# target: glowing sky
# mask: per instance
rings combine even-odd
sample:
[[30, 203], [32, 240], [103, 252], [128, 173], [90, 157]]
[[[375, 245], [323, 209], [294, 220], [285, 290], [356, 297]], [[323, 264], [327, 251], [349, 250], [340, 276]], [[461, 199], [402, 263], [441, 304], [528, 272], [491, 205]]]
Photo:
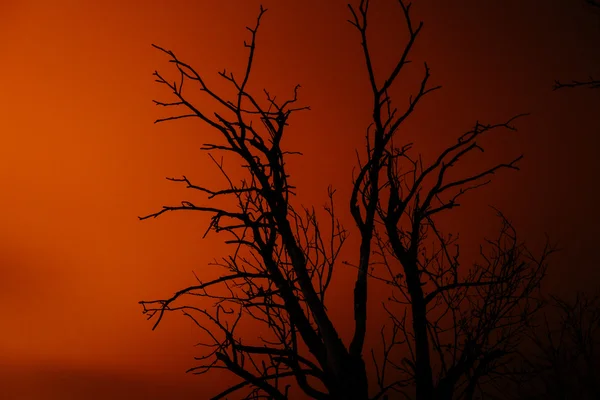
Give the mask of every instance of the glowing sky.
[[[192, 282], [192, 269], [201, 274], [206, 263], [226, 252], [218, 236], [201, 239], [207, 218], [179, 214], [141, 222], [136, 217], [185, 198], [185, 191], [163, 179], [184, 174], [208, 184], [220, 183], [206, 156], [197, 150], [211, 132], [195, 121], [152, 125], [165, 111], [154, 108], [151, 99], [169, 99], [167, 92], [153, 81], [152, 71], [171, 72], [165, 57], [150, 46], [151, 42], [174, 50], [178, 56], [196, 67], [217, 88], [224, 88], [216, 73], [225, 67], [240, 72], [245, 60], [246, 25], [255, 23], [259, 2], [254, 0], [211, 1], [207, 0], [158, 1], [126, 0], [86, 1], [2, 0], [0, 4], [0, 139], [0, 211], [0, 387], [8, 389], [8, 399], [143, 399], [200, 398], [223, 378], [208, 380], [182, 374], [192, 363], [194, 331], [189, 322], [173, 316], [153, 332], [136, 301], [164, 296]], [[551, 91], [554, 79], [584, 78], [600, 69], [600, 21], [574, 0], [536, 1], [418, 0], [414, 6], [414, 19], [423, 19], [426, 25], [414, 53], [415, 66], [426, 60], [432, 69], [432, 82], [444, 88], [425, 99], [404, 130], [407, 140], [415, 141], [425, 155], [441, 149], [476, 121], [497, 122], [519, 112], [533, 113], [518, 124], [519, 132], [491, 142], [483, 158], [467, 161], [467, 166], [525, 153], [521, 172], [498, 175], [496, 182], [462, 203], [475, 209], [475, 218], [462, 209], [455, 214], [456, 228], [475, 238], [495, 227], [487, 203], [503, 209], [526, 239], [539, 244], [545, 231], [564, 249], [555, 260], [548, 284], [561, 292], [594, 285], [600, 278], [597, 247], [600, 213], [597, 201], [600, 90]], [[324, 204], [327, 185], [334, 182], [342, 198], [349, 189], [355, 148], [360, 148], [369, 114], [370, 99], [357, 34], [347, 22], [348, 10], [343, 0], [264, 0], [268, 10], [259, 34], [256, 69], [251, 88], [287, 95], [296, 83], [302, 84], [301, 101], [313, 110], [295, 117], [287, 144], [306, 155], [290, 163], [302, 202]], [[382, 71], [394, 64], [397, 46], [404, 36], [393, 0], [373, 0], [372, 39], [378, 67]], [[406, 75], [406, 85], [417, 84], [419, 69]]]

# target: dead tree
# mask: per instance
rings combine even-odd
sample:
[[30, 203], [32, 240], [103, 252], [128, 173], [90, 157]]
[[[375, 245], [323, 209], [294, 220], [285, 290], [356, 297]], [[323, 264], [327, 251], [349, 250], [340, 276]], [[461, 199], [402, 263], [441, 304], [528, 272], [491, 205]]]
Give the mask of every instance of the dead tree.
[[[562, 82], [556, 79], [553, 89], [556, 90], [566, 88], [580, 88], [580, 87], [592, 89], [596, 89], [600, 88], [600, 80], [590, 75], [587, 79], [579, 80], [573, 80], [569, 82]], [[585, 2], [588, 6], [591, 12], [593, 12], [600, 16], [600, 0], [585, 0]]]
[[[408, 62], [408, 56], [423, 24], [413, 25], [410, 16], [410, 5], [400, 1], [409, 35], [409, 40], [394, 70], [382, 79], [375, 75], [367, 39], [367, 20], [368, 2], [363, 2], [351, 21], [360, 32], [373, 98], [373, 124], [367, 132], [367, 156], [357, 177], [351, 202], [353, 216], [361, 232], [362, 242], [355, 303], [364, 314], [364, 303], [360, 294], [366, 292], [366, 279], [360, 280], [367, 274], [372, 231], [376, 238], [378, 254], [387, 271], [387, 277], [378, 276], [397, 289], [386, 308], [392, 322], [393, 339], [383, 355], [390, 354], [391, 348], [399, 343], [407, 343], [410, 355], [395, 367], [406, 376], [400, 382], [414, 382], [417, 399], [472, 398], [485, 377], [489, 377], [503, 359], [514, 351], [522, 335], [525, 324], [539, 308], [534, 299], [534, 294], [545, 274], [547, 257], [552, 249], [548, 245], [538, 259], [534, 258], [517, 238], [514, 228], [500, 212], [503, 225], [497, 240], [488, 242], [488, 249], [482, 248], [483, 263], [477, 264], [461, 273], [457, 239], [443, 234], [436, 224], [438, 215], [458, 206], [458, 199], [469, 191], [488, 184], [491, 176], [503, 169], [517, 169], [520, 156], [507, 163], [501, 163], [457, 179], [448, 179], [448, 172], [467, 154], [483, 150], [480, 140], [495, 131], [516, 129], [511, 124], [519, 115], [504, 123], [492, 125], [476, 123], [472, 130], [459, 137], [456, 143], [448, 147], [430, 165], [424, 165], [421, 157], [411, 158], [412, 144], [395, 145], [394, 140], [402, 123], [425, 95], [439, 87], [428, 87], [430, 72], [428, 66], [424, 64], [424, 76], [416, 93], [410, 97], [408, 107], [401, 111], [391, 106], [389, 89]], [[392, 308], [393, 303], [401, 305], [405, 313]], [[356, 332], [360, 332], [362, 319], [357, 319]], [[389, 360], [383, 359], [379, 368], [387, 366]], [[386, 388], [382, 381], [378, 383], [382, 391]]]
[[[458, 179], [448, 179], [447, 172], [468, 153], [483, 150], [479, 139], [492, 132], [512, 129], [515, 117], [502, 124], [490, 125], [477, 123], [428, 166], [410, 156], [412, 144], [397, 145], [401, 126], [424, 96], [440, 87], [429, 85], [430, 70], [425, 63], [423, 80], [403, 111], [392, 106], [389, 90], [409, 61], [408, 57], [423, 25], [411, 22], [410, 4], [397, 0], [410, 37], [391, 72], [384, 77], [376, 76], [367, 39], [368, 0], [362, 0], [357, 7], [350, 5], [350, 22], [359, 32], [373, 99], [372, 122], [366, 133], [365, 151], [359, 161], [349, 205], [361, 241], [354, 265], [357, 271], [353, 295], [354, 327], [350, 344], [344, 344], [327, 311], [326, 294], [335, 271], [342, 267], [338, 257], [348, 232], [338, 222], [334, 206], [334, 190], [330, 188], [326, 231], [313, 208], [298, 207], [293, 201], [294, 189], [284, 162], [295, 153], [282, 147], [282, 140], [292, 115], [309, 108], [297, 105], [298, 85], [289, 100], [279, 101], [266, 90], [260, 98], [247, 90], [256, 49], [257, 32], [266, 9], [262, 7], [248, 43], [244, 43], [250, 54], [242, 77], [224, 70], [219, 75], [238, 92], [231, 100], [212, 90], [200, 73], [169, 50], [154, 46], [167, 55], [178, 73], [176, 82], [155, 71], [156, 81], [171, 90], [174, 101], [155, 101], [158, 106], [185, 111], [156, 121], [160, 122], [195, 117], [218, 133], [218, 139], [203, 146], [229, 184], [222, 188], [206, 188], [185, 178], [168, 178], [208, 198], [202, 205], [187, 200], [139, 219], [156, 217], [170, 211], [198, 211], [212, 216], [207, 230], [230, 235], [226, 242], [235, 248], [229, 257], [214, 263], [226, 271], [221, 277], [182, 289], [167, 299], [141, 302], [145, 313], [159, 324], [166, 312], [180, 311], [195, 322], [209, 341], [203, 345], [207, 350], [192, 371], [199, 374], [222, 368], [241, 378], [239, 383], [212, 397], [219, 400], [234, 395], [246, 398], [287, 399], [292, 385], [314, 399], [374, 400], [388, 397], [392, 389], [407, 396], [414, 385], [417, 399], [472, 397], [483, 378], [489, 375], [519, 340], [521, 325], [537, 308], [529, 301], [544, 274], [547, 250], [536, 260], [517, 239], [511, 225], [505, 217], [498, 241], [490, 241], [483, 264], [459, 271], [458, 252], [451, 253], [456, 243], [444, 236], [435, 223], [436, 216], [459, 205], [457, 200], [468, 191], [487, 184], [491, 176], [502, 170], [516, 170], [519, 157]], [[373, 353], [373, 368], [366, 368], [368, 279], [384, 279], [395, 292], [387, 308], [391, 323], [381, 329], [385, 352], [380, 358]], [[191, 81], [215, 104], [217, 111], [210, 113], [193, 105], [183, 93]], [[225, 162], [217, 153], [230, 156], [244, 167], [244, 177], [231, 177]], [[260, 325], [260, 336], [254, 337], [240, 330], [248, 322]], [[427, 246], [428, 233], [439, 243], [436, 249]], [[402, 343], [411, 356], [398, 355]], [[369, 390], [369, 371], [377, 384]], [[204, 299], [204, 309], [193, 302], [194, 298]], [[206, 299], [214, 301], [214, 308], [206, 309]], [[372, 270], [377, 263], [385, 264], [385, 269]]]

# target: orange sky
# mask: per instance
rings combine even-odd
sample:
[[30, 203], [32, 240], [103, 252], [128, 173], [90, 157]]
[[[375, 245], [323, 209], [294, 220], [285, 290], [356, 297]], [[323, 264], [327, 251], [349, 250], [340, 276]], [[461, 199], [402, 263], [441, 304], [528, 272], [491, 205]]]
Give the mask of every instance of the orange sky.
[[[170, 72], [166, 59], [149, 45], [155, 43], [171, 49], [205, 75], [217, 90], [223, 86], [216, 73], [224, 67], [240, 72], [246, 55], [241, 42], [247, 38], [244, 26], [254, 23], [260, 2], [253, 0], [212, 1], [120, 0], [90, 1], [0, 0], [0, 114], [1, 118], [0, 177], [4, 188], [0, 197], [0, 387], [8, 389], [8, 399], [140, 399], [203, 398], [213, 392], [209, 380], [182, 374], [193, 362], [194, 328], [175, 314], [153, 332], [136, 301], [162, 297], [193, 282], [192, 269], [201, 274], [206, 263], [228, 251], [214, 235], [202, 240], [206, 219], [180, 213], [141, 223], [136, 217], [186, 197], [184, 190], [164, 180], [165, 176], [187, 175], [209, 185], [220, 181], [199, 147], [212, 132], [194, 121], [153, 125], [153, 121], [164, 114], [153, 106], [151, 99], [169, 100], [168, 93], [153, 81], [152, 71]], [[545, 2], [463, 0], [459, 2], [415, 0], [414, 17], [425, 20], [425, 27], [412, 59], [429, 62], [433, 83], [445, 87], [424, 100], [402, 133], [427, 155], [452, 142], [476, 120], [495, 123], [519, 112], [533, 113], [518, 124], [520, 132], [495, 141], [483, 158], [470, 160], [468, 166], [525, 153], [521, 172], [500, 175], [495, 183], [463, 202], [475, 216], [460, 209], [452, 220], [469, 238], [492, 230], [496, 221], [486, 204], [501, 207], [526, 239], [538, 244], [546, 231], [564, 249], [554, 260], [549, 286], [562, 291], [591, 286], [600, 278], [597, 248], [599, 215], [593, 182], [597, 182], [600, 91], [579, 90], [551, 91], [554, 79], [583, 78], [600, 70], [600, 23], [576, 0]], [[348, 23], [346, 0], [264, 0], [268, 10], [259, 35], [255, 75], [251, 87], [286, 96], [296, 83], [302, 84], [301, 101], [313, 110], [294, 117], [288, 147], [304, 152], [304, 158], [290, 161], [302, 202], [323, 205], [328, 183], [338, 186], [341, 210], [349, 189], [355, 148], [361, 148], [370, 100], [357, 34]], [[380, 72], [394, 62], [396, 37], [402, 39], [393, 0], [373, 0], [372, 39]], [[352, 277], [348, 269], [338, 281]]]

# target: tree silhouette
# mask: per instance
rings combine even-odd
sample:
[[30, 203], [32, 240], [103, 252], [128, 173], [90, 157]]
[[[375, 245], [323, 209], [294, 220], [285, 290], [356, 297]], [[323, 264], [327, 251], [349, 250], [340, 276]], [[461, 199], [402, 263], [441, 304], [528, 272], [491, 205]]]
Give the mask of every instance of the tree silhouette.
[[[491, 133], [515, 130], [513, 123], [520, 115], [498, 124], [477, 123], [428, 165], [412, 153], [412, 143], [397, 144], [399, 128], [425, 96], [440, 88], [429, 85], [430, 69], [425, 63], [422, 78], [404, 110], [393, 106], [389, 90], [408, 63], [408, 56], [424, 24], [411, 22], [410, 4], [398, 0], [409, 36], [392, 71], [384, 77], [376, 76], [367, 35], [368, 0], [363, 0], [356, 6], [349, 5], [350, 21], [360, 36], [373, 101], [371, 125], [366, 130], [364, 150], [359, 159], [348, 204], [361, 241], [354, 262], [340, 262], [339, 255], [348, 233], [337, 218], [333, 188], [329, 189], [326, 221], [312, 208], [297, 206], [285, 161], [296, 153], [281, 146], [291, 116], [309, 107], [298, 105], [298, 85], [289, 100], [279, 101], [266, 90], [260, 98], [247, 90], [255, 56], [257, 33], [266, 9], [261, 7], [255, 26], [248, 29], [252, 38], [245, 45], [249, 52], [244, 74], [239, 77], [225, 70], [218, 74], [236, 90], [237, 95], [229, 99], [212, 90], [199, 72], [162, 46], [153, 46], [167, 55], [180, 76], [175, 82], [155, 71], [156, 81], [171, 90], [174, 101], [155, 101], [156, 105], [185, 111], [155, 121], [161, 122], [184, 118], [197, 118], [217, 132], [219, 138], [203, 147], [229, 184], [215, 189], [197, 185], [185, 177], [168, 179], [207, 196], [207, 206], [186, 201], [167, 207], [139, 219], [155, 218], [169, 211], [199, 211], [211, 215], [208, 231], [227, 234], [234, 251], [216, 264], [225, 271], [218, 279], [197, 282], [165, 299], [140, 302], [156, 328], [167, 311], [181, 311], [204, 331], [206, 352], [191, 371], [200, 374], [223, 368], [241, 378], [238, 384], [226, 388], [211, 398], [286, 399], [297, 388], [313, 399], [380, 399], [391, 395], [429, 399], [474, 398], [518, 345], [528, 322], [540, 307], [534, 296], [546, 270], [546, 259], [553, 249], [547, 245], [539, 257], [534, 257], [520, 240], [508, 219], [497, 211], [502, 226], [497, 237], [481, 245], [481, 262], [461, 268], [457, 238], [443, 233], [436, 222], [438, 216], [460, 205], [457, 201], [468, 192], [489, 183], [491, 176], [502, 170], [517, 170], [521, 156], [459, 178], [450, 178], [450, 170], [468, 153], [483, 151], [481, 140]], [[346, 264], [356, 272], [353, 295], [354, 324], [350, 344], [344, 343], [328, 312], [326, 297], [334, 273]], [[367, 328], [368, 282], [375, 280], [385, 281], [392, 292], [384, 306], [389, 318], [387, 325]], [[184, 81], [195, 83], [203, 94], [214, 101], [218, 110], [212, 114], [197, 107], [183, 95]], [[368, 329], [381, 333], [382, 355], [370, 348], [370, 363], [366, 362], [365, 340]], [[219, 154], [234, 155], [243, 168], [240, 178], [231, 174]], [[249, 333], [248, 324], [260, 325], [260, 336]], [[184, 299], [203, 298], [202, 307]], [[214, 307], [207, 309], [205, 300], [212, 300]]]
[[[573, 80], [567, 83], [556, 80], [554, 86], [554, 90], [566, 88], [570, 88], [583, 87], [592, 89], [596, 89], [600, 88], [600, 80], [596, 79], [592, 76], [590, 76], [584, 80]], [[600, 15], [600, 0], [585, 0], [585, 3], [588, 5], [591, 12], [594, 12]]]

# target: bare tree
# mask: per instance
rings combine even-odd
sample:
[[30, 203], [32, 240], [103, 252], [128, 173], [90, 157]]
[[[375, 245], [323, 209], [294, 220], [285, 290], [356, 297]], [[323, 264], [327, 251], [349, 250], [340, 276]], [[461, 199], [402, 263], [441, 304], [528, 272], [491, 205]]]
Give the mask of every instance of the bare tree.
[[[600, 80], [590, 75], [587, 79], [581, 80], [573, 80], [569, 82], [562, 82], [556, 79], [554, 86], [554, 90], [565, 88], [574, 88], [581, 87], [593, 89], [597, 89], [600, 88]], [[591, 12], [597, 13], [600, 17], [600, 0], [585, 0], [585, 2], [588, 6]]]
[[[447, 148], [427, 167], [420, 158], [414, 159], [409, 155], [412, 144], [395, 145], [393, 139], [401, 124], [412, 112], [422, 97], [438, 87], [426, 88], [430, 76], [427, 64], [418, 92], [410, 98], [408, 107], [401, 115], [392, 106], [388, 90], [407, 61], [410, 50], [423, 25], [413, 26], [410, 17], [410, 6], [401, 2], [410, 39], [395, 68], [379, 87], [371, 62], [366, 32], [368, 2], [363, 2], [358, 13], [353, 12], [353, 23], [360, 32], [374, 100], [372, 134], [367, 134], [367, 159], [356, 182], [351, 204], [354, 217], [361, 231], [364, 249], [359, 260], [368, 259], [371, 231], [376, 215], [381, 223], [376, 234], [379, 252], [388, 273], [387, 281], [395, 287], [400, 296], [393, 296], [391, 301], [404, 306], [411, 314], [398, 318], [398, 313], [386, 307], [396, 331], [402, 332], [403, 340], [409, 346], [410, 356], [399, 369], [415, 382], [417, 399], [452, 398], [460, 388], [460, 397], [472, 398], [483, 376], [488, 376], [500, 360], [514, 350], [524, 324], [539, 308], [532, 297], [545, 273], [545, 261], [552, 249], [547, 246], [537, 261], [517, 239], [514, 228], [500, 212], [503, 227], [497, 240], [487, 242], [491, 247], [487, 253], [482, 247], [483, 264], [476, 264], [461, 277], [459, 271], [459, 248], [456, 237], [444, 236], [435, 223], [438, 215], [459, 205], [458, 199], [467, 192], [488, 184], [489, 178], [501, 169], [515, 169], [522, 156], [454, 180], [448, 178], [448, 172], [468, 153], [484, 150], [479, 141], [487, 134], [502, 129], [514, 130], [512, 123], [519, 115], [504, 123], [493, 125], [476, 123], [473, 129], [460, 137], [456, 143]], [[364, 218], [359, 211], [358, 202], [359, 193], [365, 208]], [[367, 271], [368, 260], [359, 266], [359, 271]], [[427, 244], [428, 234], [434, 239]], [[438, 365], [434, 373], [435, 357]]]
[[[429, 85], [430, 69], [425, 63], [423, 78], [403, 110], [393, 107], [389, 90], [409, 61], [408, 56], [424, 24], [412, 24], [409, 3], [397, 0], [410, 36], [391, 73], [376, 77], [367, 36], [368, 0], [362, 0], [357, 7], [350, 5], [350, 21], [359, 33], [373, 100], [372, 123], [366, 130], [365, 151], [359, 159], [349, 203], [360, 241], [356, 262], [344, 262], [357, 270], [353, 295], [354, 327], [349, 345], [344, 344], [328, 312], [326, 296], [334, 271], [344, 268], [338, 257], [349, 232], [338, 222], [332, 188], [328, 193], [326, 228], [316, 209], [297, 206], [285, 161], [296, 153], [282, 148], [282, 140], [292, 115], [309, 108], [297, 104], [298, 85], [289, 100], [279, 101], [266, 90], [260, 99], [247, 90], [256, 50], [257, 32], [266, 10], [262, 7], [248, 43], [249, 59], [241, 77], [225, 70], [219, 74], [238, 94], [230, 100], [213, 91], [199, 72], [165, 48], [153, 46], [167, 55], [179, 74], [176, 82], [155, 71], [156, 81], [171, 90], [174, 101], [154, 101], [158, 106], [185, 110], [155, 122], [196, 117], [218, 134], [218, 139], [203, 146], [228, 183], [226, 187], [213, 189], [195, 184], [186, 177], [168, 179], [206, 196], [212, 205], [199, 205], [188, 200], [140, 218], [157, 217], [169, 211], [199, 211], [212, 216], [207, 230], [230, 235], [226, 242], [235, 247], [230, 256], [214, 263], [225, 271], [218, 279], [198, 282], [165, 299], [140, 302], [156, 328], [167, 311], [181, 311], [204, 331], [206, 352], [191, 371], [200, 374], [220, 368], [239, 376], [241, 382], [212, 397], [218, 400], [234, 394], [246, 399], [286, 399], [293, 385], [313, 399], [386, 399], [392, 390], [409, 397], [413, 388], [417, 399], [472, 398], [519, 342], [525, 324], [538, 309], [532, 297], [545, 273], [548, 247], [535, 259], [517, 237], [512, 224], [499, 212], [502, 226], [498, 237], [481, 248], [482, 262], [460, 268], [457, 238], [444, 235], [436, 222], [437, 216], [459, 205], [458, 199], [467, 192], [488, 184], [492, 175], [502, 170], [518, 170], [519, 157], [453, 180], [448, 173], [466, 154], [483, 150], [480, 140], [492, 132], [512, 131], [516, 116], [501, 124], [477, 124], [447, 148], [429, 165], [411, 156], [412, 144], [397, 145], [400, 128], [424, 96], [440, 87]], [[383, 355], [371, 350], [373, 368], [367, 368], [364, 358], [366, 353], [368, 282], [373, 279], [385, 280], [391, 287], [390, 301], [382, 305], [389, 315], [389, 323], [381, 328]], [[184, 82], [193, 82], [216, 106], [211, 114], [193, 105], [183, 92]], [[231, 157], [244, 167], [243, 177], [232, 177], [225, 164]], [[248, 335], [247, 324], [260, 324], [260, 336]], [[205, 308], [207, 298], [215, 304], [211, 309]], [[373, 376], [375, 387], [369, 388], [369, 376]], [[191, 301], [199, 297], [203, 306]]]

